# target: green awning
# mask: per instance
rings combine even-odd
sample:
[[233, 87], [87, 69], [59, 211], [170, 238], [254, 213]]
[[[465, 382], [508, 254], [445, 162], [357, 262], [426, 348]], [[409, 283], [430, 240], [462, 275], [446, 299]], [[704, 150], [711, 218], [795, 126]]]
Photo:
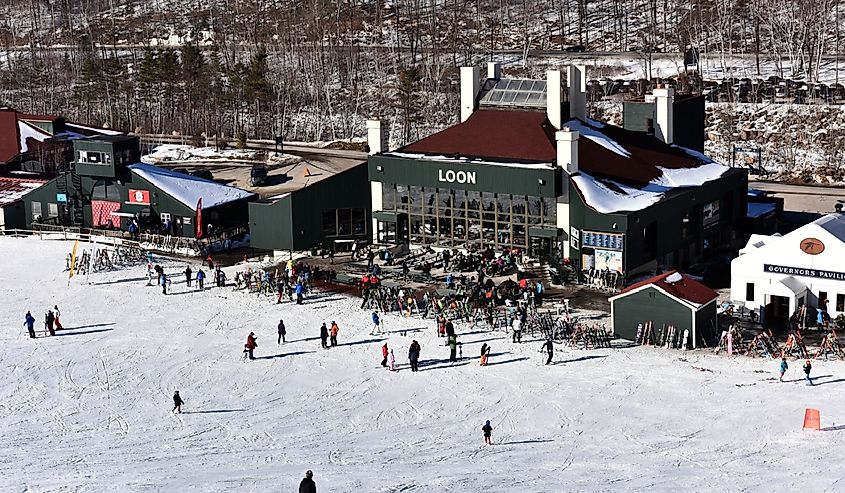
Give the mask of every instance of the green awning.
[[561, 230], [558, 228], [554, 228], [535, 226], [530, 226], [528, 229], [528, 233], [529, 237], [542, 238], [546, 238], [555, 239], [561, 234]]
[[395, 223], [398, 221], [399, 213], [394, 211], [372, 211], [372, 217], [377, 220], [385, 222], [390, 222]]

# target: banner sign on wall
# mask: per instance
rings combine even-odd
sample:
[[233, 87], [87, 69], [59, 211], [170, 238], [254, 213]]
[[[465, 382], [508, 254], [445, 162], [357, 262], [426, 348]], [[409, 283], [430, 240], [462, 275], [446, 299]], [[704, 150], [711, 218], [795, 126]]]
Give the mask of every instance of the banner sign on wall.
[[150, 205], [150, 192], [146, 190], [140, 190], [128, 189], [128, 202], [133, 204]]

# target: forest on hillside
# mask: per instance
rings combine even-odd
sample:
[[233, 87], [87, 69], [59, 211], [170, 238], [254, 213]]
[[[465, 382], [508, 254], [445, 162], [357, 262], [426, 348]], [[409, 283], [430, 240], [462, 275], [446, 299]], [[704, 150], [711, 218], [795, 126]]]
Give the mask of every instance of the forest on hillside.
[[548, 57], [533, 65], [523, 61], [534, 50], [560, 51], [576, 46], [586, 50], [636, 55], [646, 65], [645, 76], [652, 75], [649, 60], [661, 52], [678, 55], [691, 45], [717, 63], [742, 54], [749, 65], [774, 64], [781, 76], [816, 80], [824, 58], [841, 54], [841, 0], [832, 0], [288, 0], [5, 0], [0, 7], [0, 103], [23, 111], [64, 115], [74, 120], [131, 131], [199, 136], [270, 138], [279, 135], [295, 140], [331, 140], [363, 135], [364, 121], [371, 116], [390, 121], [392, 141], [401, 143], [454, 121], [457, 104], [457, 66], [491, 59], [522, 60], [505, 66], [506, 74], [541, 74]]

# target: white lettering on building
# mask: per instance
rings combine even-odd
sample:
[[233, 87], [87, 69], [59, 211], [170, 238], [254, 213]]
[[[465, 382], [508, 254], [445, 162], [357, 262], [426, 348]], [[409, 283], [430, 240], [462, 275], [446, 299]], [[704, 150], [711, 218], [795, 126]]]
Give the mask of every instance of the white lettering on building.
[[439, 169], [439, 182], [467, 184], [476, 184], [476, 172], [459, 170], [459, 171]]

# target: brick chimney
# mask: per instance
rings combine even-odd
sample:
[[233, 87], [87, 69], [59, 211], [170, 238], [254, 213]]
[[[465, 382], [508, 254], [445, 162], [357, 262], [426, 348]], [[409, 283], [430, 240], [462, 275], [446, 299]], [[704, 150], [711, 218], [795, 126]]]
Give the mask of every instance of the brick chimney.
[[579, 132], [570, 130], [568, 127], [565, 127], [556, 133], [557, 164], [561, 167], [565, 169], [568, 174], [572, 175], [579, 171], [578, 154], [578, 147]]
[[465, 122], [471, 115], [476, 108], [476, 101], [480, 88], [480, 71], [479, 67], [460, 67], [460, 77], [461, 117], [460, 121]]

